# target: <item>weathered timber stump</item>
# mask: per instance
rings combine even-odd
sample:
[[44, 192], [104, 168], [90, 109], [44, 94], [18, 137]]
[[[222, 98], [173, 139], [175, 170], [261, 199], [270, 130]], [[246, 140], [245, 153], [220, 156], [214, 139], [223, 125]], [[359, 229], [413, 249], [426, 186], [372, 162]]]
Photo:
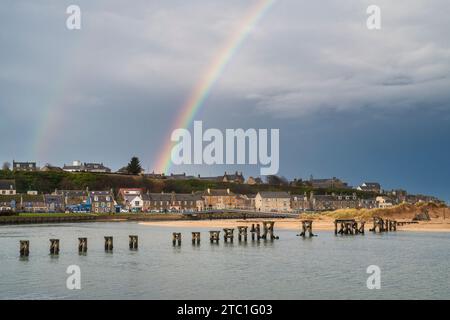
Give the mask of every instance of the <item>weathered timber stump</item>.
[[53, 255], [58, 255], [60, 250], [59, 243], [60, 242], [59, 239], [50, 239], [50, 254]]
[[192, 244], [200, 244], [200, 232], [192, 232]]
[[78, 238], [79, 242], [78, 247], [78, 252], [81, 253], [86, 253], [87, 251], [87, 238]]
[[263, 221], [263, 236], [262, 234], [261, 238], [266, 240], [268, 239], [271, 240], [275, 239], [279, 239], [279, 237], [275, 236], [274, 233], [274, 221]]
[[238, 240], [241, 241], [242, 241], [243, 238], [245, 240], [243, 241], [247, 241], [248, 234], [247, 229], [248, 231], [248, 227], [246, 226], [238, 226]]
[[138, 248], [138, 236], [136, 235], [129, 235], [129, 249], [132, 250], [137, 250]]
[[220, 235], [220, 231], [209, 231], [210, 235], [210, 242], [212, 243], [214, 242], [219, 243]]
[[349, 235], [364, 234], [364, 228], [365, 222], [361, 221], [359, 226], [358, 227], [358, 222], [354, 219], [336, 219], [334, 223], [335, 227], [335, 235], [339, 234], [342, 235]]
[[105, 241], [105, 246], [104, 244], [105, 251], [111, 252], [112, 250], [113, 252], [113, 237], [111, 236], [106, 236], [104, 237]]
[[230, 242], [233, 242], [234, 238], [234, 229], [232, 228], [225, 228], [223, 229], [224, 233], [224, 241], [227, 242], [228, 242], [228, 239], [230, 239]]
[[306, 235], [307, 233], [309, 237], [311, 237], [315, 236], [312, 231], [312, 225], [313, 221], [311, 220], [303, 220], [302, 223], [302, 230], [300, 234], [297, 236], [306, 237]]
[[174, 246], [176, 245], [180, 246], [181, 244], [181, 233], [175, 233], [174, 231], [173, 235], [172, 242]]
[[377, 231], [377, 229], [379, 233], [386, 231], [385, 226], [384, 220], [380, 217], [373, 217], [373, 228], [372, 228], [369, 230], [376, 233]]
[[20, 244], [19, 248], [20, 256], [23, 257], [28, 257], [29, 255], [29, 250], [30, 246], [29, 244], [29, 240], [20, 240]]

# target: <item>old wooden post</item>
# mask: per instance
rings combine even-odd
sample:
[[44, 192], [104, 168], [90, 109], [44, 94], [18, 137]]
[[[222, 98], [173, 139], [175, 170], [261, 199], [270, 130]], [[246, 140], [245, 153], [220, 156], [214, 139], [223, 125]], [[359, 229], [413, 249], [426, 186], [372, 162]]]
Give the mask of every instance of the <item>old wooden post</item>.
[[113, 251], [113, 237], [111, 236], [105, 236], [104, 239], [105, 239], [105, 243], [104, 248], [105, 246], [105, 251], [109, 251], [109, 252]]
[[376, 233], [377, 232], [377, 228], [380, 233], [385, 231], [385, 225], [384, 220], [380, 217], [373, 217], [373, 228], [369, 230]]
[[273, 240], [273, 239], [277, 239], [280, 237], [275, 236], [274, 233], [274, 221], [264, 221], [263, 224], [263, 234], [262, 238], [264, 239], [268, 239]]
[[214, 242], [219, 243], [220, 231], [209, 231], [210, 235], [210, 242], [212, 243]]
[[246, 241], [247, 241], [248, 232], [247, 231], [248, 227], [246, 226], [238, 226], [238, 240], [241, 241], [242, 241], [243, 238], [245, 242]]
[[176, 245], [180, 246], [181, 244], [181, 233], [178, 233], [174, 232], [173, 235], [173, 241], [172, 241], [174, 246]]
[[252, 224], [250, 231], [251, 233], [252, 241], [254, 241], [256, 237], [259, 241], [259, 231], [256, 229], [259, 229], [259, 225], [258, 223], [256, 228], [255, 225], [256, 224]]
[[86, 253], [87, 251], [87, 238], [78, 238], [79, 242], [78, 247], [78, 252], [81, 253]]
[[19, 248], [20, 256], [23, 257], [28, 257], [29, 255], [29, 240], [20, 240], [20, 244]]
[[50, 239], [50, 254], [53, 255], [58, 255], [59, 253], [59, 239]]
[[192, 244], [200, 244], [200, 232], [192, 232]]
[[308, 232], [308, 236], [311, 237], [315, 236], [312, 231], [312, 225], [313, 221], [311, 220], [303, 220], [302, 223], [302, 230], [299, 236], [305, 237]]
[[358, 233], [363, 234], [365, 233], [365, 229], [364, 231], [365, 225], [365, 221], [360, 221], [360, 226], [358, 230]]
[[234, 229], [232, 228], [225, 228], [223, 229], [224, 233], [224, 241], [227, 242], [229, 238], [232, 243], [234, 239]]
[[129, 235], [129, 249], [132, 250], [137, 250], [138, 248], [138, 236], [136, 235]]

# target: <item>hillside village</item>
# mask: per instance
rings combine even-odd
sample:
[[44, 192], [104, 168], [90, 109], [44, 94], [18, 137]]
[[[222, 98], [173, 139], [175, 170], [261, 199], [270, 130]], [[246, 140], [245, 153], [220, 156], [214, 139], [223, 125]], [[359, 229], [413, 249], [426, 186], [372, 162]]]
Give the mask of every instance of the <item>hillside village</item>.
[[[243, 210], [257, 212], [288, 213], [326, 211], [342, 209], [360, 209], [387, 208], [401, 203], [442, 202], [435, 197], [420, 195], [410, 195], [404, 190], [384, 191], [378, 182], [365, 182], [354, 188], [339, 178], [315, 179], [311, 176], [309, 180], [295, 179], [291, 181], [275, 176], [269, 177], [264, 181], [258, 177], [248, 177], [246, 180], [241, 172], [229, 173], [219, 176], [206, 177], [181, 174], [173, 174], [169, 175], [141, 172], [130, 177], [126, 167], [114, 172], [101, 163], [84, 163], [77, 161], [59, 168], [48, 164], [39, 169], [35, 162], [14, 162], [11, 169], [4, 166], [0, 176], [0, 213], [58, 213], [65, 212], [107, 214], [126, 212], [143, 213], [190, 213], [217, 210]], [[42, 173], [52, 174], [56, 176], [79, 175], [83, 178], [87, 175], [91, 180], [115, 177], [139, 179], [153, 184], [143, 186], [113, 185], [98, 190], [90, 188], [88, 183], [82, 183], [83, 188], [73, 189], [59, 189], [55, 187], [52, 191], [33, 189], [31, 183], [27, 189], [18, 190], [16, 179], [22, 179], [23, 175], [38, 175]], [[178, 182], [184, 185], [182, 189], [190, 192], [181, 192], [158, 190], [153, 185], [160, 183]], [[125, 184], [129, 184], [127, 180], [120, 180]], [[188, 188], [193, 184], [197, 188]]]

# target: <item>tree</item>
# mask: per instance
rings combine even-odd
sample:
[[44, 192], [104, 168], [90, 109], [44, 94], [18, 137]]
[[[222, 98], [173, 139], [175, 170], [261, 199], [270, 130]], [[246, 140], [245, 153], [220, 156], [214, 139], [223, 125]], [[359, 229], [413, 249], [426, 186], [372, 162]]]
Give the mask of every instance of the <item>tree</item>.
[[266, 180], [269, 185], [285, 186], [288, 185], [288, 180], [284, 177], [277, 176], [275, 175], [270, 175], [266, 177]]
[[8, 162], [4, 162], [2, 168], [2, 170], [7, 171], [9, 171], [11, 166], [12, 165]]
[[134, 156], [134, 157], [131, 158], [131, 160], [127, 166], [127, 171], [129, 174], [133, 174], [136, 175], [140, 173], [141, 173], [142, 169], [139, 159], [139, 158]]

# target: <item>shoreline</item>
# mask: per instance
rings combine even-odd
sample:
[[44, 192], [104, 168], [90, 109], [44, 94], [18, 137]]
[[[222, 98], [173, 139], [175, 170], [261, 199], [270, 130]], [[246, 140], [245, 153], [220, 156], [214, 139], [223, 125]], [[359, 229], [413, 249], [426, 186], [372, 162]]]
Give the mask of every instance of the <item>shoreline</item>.
[[[249, 218], [245, 220], [241, 219], [228, 219], [206, 220], [191, 220], [169, 221], [143, 221], [138, 223], [142, 225], [149, 226], [183, 228], [213, 228], [217, 229], [228, 228], [235, 228], [238, 226], [247, 226], [251, 227], [252, 224], [268, 220], [275, 221], [275, 229], [289, 230], [296, 231], [300, 231], [301, 227], [301, 218], [285, 218], [281, 219], [277, 218], [269, 219], [253, 218]], [[426, 232], [450, 232], [450, 219], [445, 220], [439, 219], [435, 219], [428, 222], [420, 222], [417, 224], [411, 224], [397, 227], [397, 231]], [[324, 231], [334, 231], [334, 219], [321, 217], [320, 220], [313, 220], [313, 230]], [[368, 232], [372, 225], [369, 221], [364, 229]]]
[[[183, 228], [209, 228], [213, 229], [234, 228], [238, 226], [247, 226], [264, 221], [275, 221], [275, 229], [300, 231], [302, 218], [289, 218], [252, 216], [240, 217], [233, 216], [221, 217], [197, 217], [196, 219], [180, 214], [145, 214], [99, 215], [78, 215], [56, 214], [53, 217], [51, 214], [41, 215], [7, 216], [0, 217], [0, 226], [51, 223], [57, 224], [62, 223], [106, 222], [135, 222], [145, 226], [149, 226]], [[397, 227], [397, 231], [426, 232], [450, 232], [450, 219], [435, 218], [430, 221], [420, 221], [416, 224], [410, 224]], [[313, 230], [324, 231], [334, 231], [334, 218], [322, 214], [312, 218], [313, 222]], [[367, 233], [372, 226], [372, 222], [368, 220], [365, 228]], [[407, 221], [402, 218], [397, 221]]]

